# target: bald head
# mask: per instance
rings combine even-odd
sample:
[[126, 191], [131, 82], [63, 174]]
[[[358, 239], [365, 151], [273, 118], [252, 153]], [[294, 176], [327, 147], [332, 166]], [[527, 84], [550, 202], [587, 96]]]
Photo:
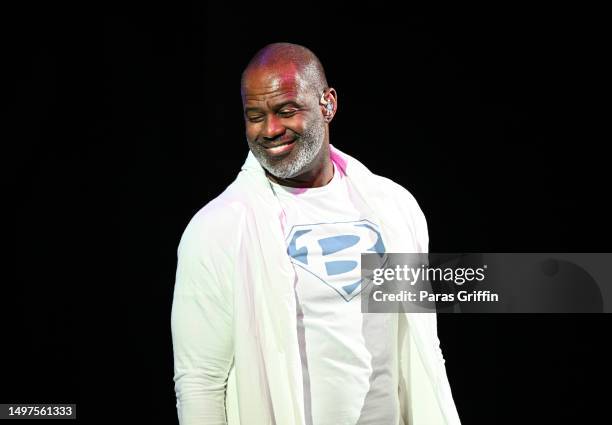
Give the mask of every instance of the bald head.
[[305, 47], [296, 44], [286, 43], [274, 43], [266, 46], [257, 52], [246, 67], [242, 74], [241, 83], [241, 90], [243, 91], [248, 76], [254, 72], [272, 72], [281, 69], [293, 68], [299, 78], [311, 88], [315, 92], [318, 97], [327, 87], [327, 83], [323, 67], [321, 63], [314, 53]]

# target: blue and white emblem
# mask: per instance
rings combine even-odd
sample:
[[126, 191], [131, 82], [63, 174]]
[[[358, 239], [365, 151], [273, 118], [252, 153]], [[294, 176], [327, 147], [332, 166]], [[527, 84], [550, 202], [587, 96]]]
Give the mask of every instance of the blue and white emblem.
[[349, 301], [361, 292], [361, 272], [360, 257], [361, 253], [377, 253], [382, 255], [385, 251], [379, 227], [368, 220], [358, 221], [310, 224], [293, 226], [287, 240], [287, 251], [293, 263], [310, 273], [339, 294], [345, 301]]

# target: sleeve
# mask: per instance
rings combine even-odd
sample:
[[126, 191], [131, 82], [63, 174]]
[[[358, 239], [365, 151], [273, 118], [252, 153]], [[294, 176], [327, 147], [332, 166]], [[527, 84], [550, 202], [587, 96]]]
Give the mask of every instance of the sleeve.
[[176, 406], [180, 425], [223, 425], [227, 423], [225, 401], [228, 375], [233, 361], [233, 307], [231, 261], [229, 255], [231, 238], [210, 214], [203, 214], [201, 210], [192, 220], [183, 234], [178, 250], [178, 260], [171, 315], [171, 323], [174, 363], [174, 379], [177, 402]]
[[[453, 398], [445, 367], [445, 359], [442, 352], [437, 327], [437, 313], [431, 313], [413, 313], [401, 318], [399, 324], [400, 344], [402, 348], [400, 359], [400, 368], [403, 381], [400, 385], [400, 402], [402, 417], [406, 423], [442, 424], [449, 425], [461, 425]], [[415, 241], [415, 252], [429, 253], [429, 241], [427, 221], [418, 203], [411, 193], [402, 187], [405, 216], [409, 218], [411, 227]], [[417, 340], [422, 347], [422, 351], [417, 348]], [[414, 338], [418, 332], [420, 337]], [[422, 352], [426, 358], [421, 357]], [[413, 390], [419, 387], [419, 391]]]
[[385, 177], [381, 177], [381, 185], [391, 185], [390, 194], [391, 198], [397, 201], [396, 205], [403, 216], [407, 221], [414, 240], [414, 252], [425, 253], [429, 253], [429, 241], [427, 220], [417, 201], [411, 193], [405, 188], [399, 184]]
[[429, 241], [427, 221], [424, 214], [415, 198], [406, 190], [411, 212], [412, 224], [415, 233], [416, 243], [416, 252], [425, 253], [429, 253]]
[[[430, 313], [418, 313], [415, 319], [420, 319], [424, 334], [423, 342], [430, 346], [425, 350], [431, 358], [427, 360], [421, 360], [431, 362], [434, 391], [437, 395], [437, 402], [439, 409], [433, 408], [434, 403], [430, 403], [431, 408], [424, 409], [423, 413], [424, 417], [422, 421], [416, 423], [455, 425], [460, 425], [460, 421], [453, 397], [445, 366], [445, 360], [438, 335], [437, 316], [436, 312]], [[415, 230], [417, 245], [417, 252], [429, 253], [429, 245], [428, 229], [425, 217], [415, 198], [410, 195], [413, 212], [413, 225]], [[415, 400], [416, 402], [426, 405], [425, 400]], [[416, 320], [411, 323], [416, 326]]]

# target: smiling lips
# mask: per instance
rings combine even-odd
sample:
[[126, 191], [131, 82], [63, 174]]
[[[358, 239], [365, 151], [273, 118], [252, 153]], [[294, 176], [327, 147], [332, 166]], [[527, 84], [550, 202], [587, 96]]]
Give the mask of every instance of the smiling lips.
[[269, 155], [274, 156], [280, 155], [288, 152], [292, 150], [294, 145], [295, 141], [294, 139], [288, 141], [275, 144], [272, 146], [264, 146], [264, 147]]

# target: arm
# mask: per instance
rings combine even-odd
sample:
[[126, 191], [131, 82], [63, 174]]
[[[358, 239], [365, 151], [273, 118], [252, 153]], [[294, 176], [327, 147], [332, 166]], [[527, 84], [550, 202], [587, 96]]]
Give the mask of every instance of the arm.
[[[402, 366], [410, 371], [406, 380], [410, 382], [408, 389], [421, 388], [409, 396], [411, 401], [409, 406], [404, 407], [404, 417], [407, 422], [409, 417], [416, 423], [455, 425], [460, 425], [460, 421], [454, 401], [446, 372], [445, 361], [440, 345], [437, 328], [437, 315], [435, 311], [431, 313], [417, 313], [401, 317], [400, 324], [400, 338], [409, 338], [410, 348], [405, 354], [407, 359]], [[406, 199], [407, 211], [406, 217], [410, 217], [415, 242], [414, 247], [415, 252], [429, 253], [428, 229], [426, 219], [417, 202], [410, 193]], [[425, 359], [421, 358], [417, 347], [412, 339], [415, 333], [420, 333], [419, 339], [422, 346], [421, 352], [430, 358]], [[430, 373], [427, 372], [424, 362], [429, 364]], [[429, 381], [431, 385], [424, 385]]]
[[[233, 335], [232, 326], [233, 304], [231, 290], [231, 275], [223, 247], [213, 242], [223, 240], [218, 238], [221, 228], [213, 224], [215, 220], [200, 211], [190, 223], [182, 237], [178, 251], [178, 261], [172, 308], [171, 322], [174, 359], [174, 377], [178, 416], [180, 425], [226, 425], [225, 403], [227, 379], [233, 358]], [[225, 235], [226, 246], [229, 238]]]

